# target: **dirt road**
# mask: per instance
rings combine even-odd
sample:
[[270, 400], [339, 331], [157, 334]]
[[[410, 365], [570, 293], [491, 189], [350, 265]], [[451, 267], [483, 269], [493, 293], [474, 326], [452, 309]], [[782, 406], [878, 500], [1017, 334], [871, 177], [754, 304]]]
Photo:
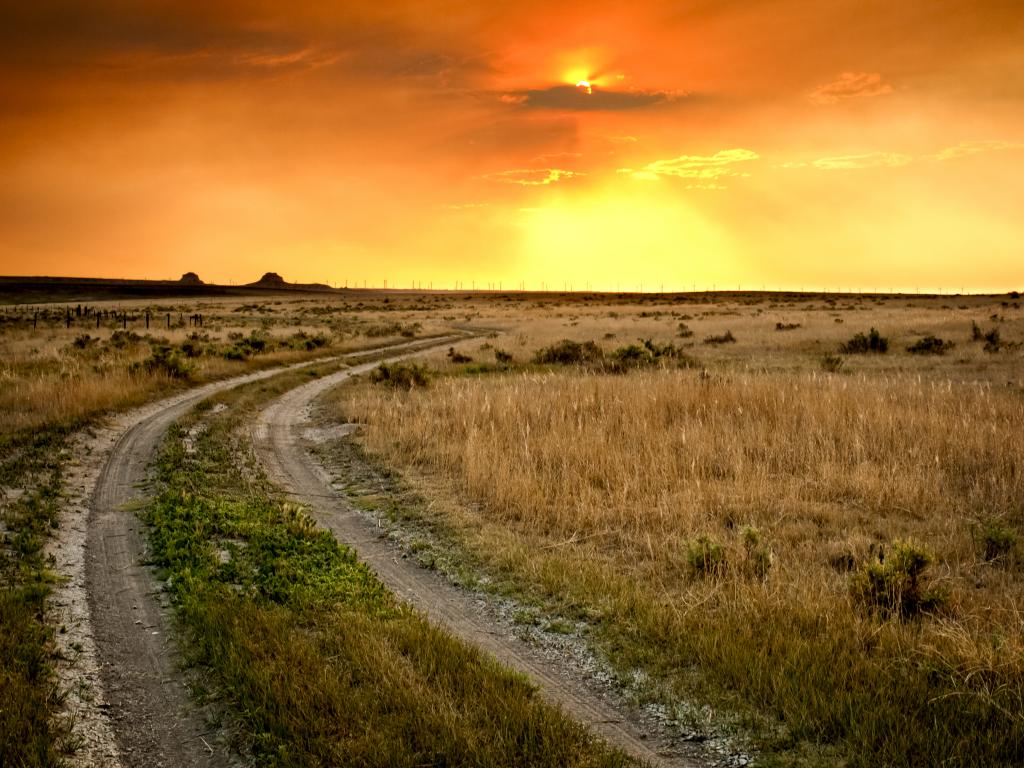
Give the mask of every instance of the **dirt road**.
[[[59, 567], [67, 581], [56, 589], [53, 601], [77, 658], [66, 672], [65, 688], [99, 688], [75, 699], [74, 719], [84, 745], [75, 763], [82, 765], [125, 766], [220, 766], [233, 764], [229, 749], [218, 738], [218, 730], [191, 700], [178, 667], [169, 610], [160, 598], [161, 591], [152, 571], [146, 564], [146, 537], [144, 527], [130, 507], [145, 495], [139, 487], [148, 479], [148, 467], [171, 424], [202, 399], [222, 391], [276, 375], [285, 369], [276, 368], [209, 384], [125, 414], [89, 438], [99, 448], [77, 473], [75, 494], [92, 502], [67, 509], [54, 548], [60, 552]], [[421, 340], [339, 356], [357, 358], [389, 350], [410, 350], [436, 346], [466, 338], [462, 335]]]
[[354, 548], [362, 560], [369, 564], [390, 590], [460, 638], [490, 653], [509, 666], [527, 675], [538, 687], [545, 698], [590, 727], [607, 742], [653, 765], [695, 766], [700, 763], [660, 744], [640, 731], [631, 718], [573, 676], [565, 667], [554, 662], [506, 631], [496, 631], [470, 593], [454, 586], [436, 573], [424, 569], [404, 558], [396, 544], [382, 538], [377, 530], [332, 487], [332, 477], [310, 453], [302, 432], [308, 424], [311, 404], [317, 396], [348, 377], [374, 367], [365, 364], [299, 386], [269, 404], [252, 428], [256, 450], [271, 478], [298, 501], [308, 506], [318, 521], [333, 532], [340, 541]]

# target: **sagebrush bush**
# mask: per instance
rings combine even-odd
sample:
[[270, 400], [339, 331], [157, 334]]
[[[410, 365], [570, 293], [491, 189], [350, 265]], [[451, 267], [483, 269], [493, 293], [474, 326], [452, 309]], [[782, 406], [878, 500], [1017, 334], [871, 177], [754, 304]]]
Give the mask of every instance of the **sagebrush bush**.
[[430, 381], [429, 369], [424, 365], [413, 363], [399, 363], [389, 364], [383, 363], [370, 372], [370, 380], [375, 383], [382, 384], [393, 387], [411, 390], [416, 387], [425, 387], [429, 385]]
[[896, 540], [891, 546], [887, 557], [881, 547], [879, 551], [879, 560], [865, 564], [850, 580], [850, 594], [856, 604], [869, 613], [887, 617], [909, 618], [941, 608], [946, 603], [946, 596], [940, 591], [930, 587], [925, 572], [934, 560], [930, 552], [911, 542]]
[[1009, 559], [1015, 549], [1018, 539], [1017, 532], [1002, 519], [997, 517], [989, 517], [981, 520], [975, 527], [974, 535], [981, 559], [989, 563], [1005, 561]]
[[86, 333], [87, 334], [81, 334], [76, 337], [72, 343], [72, 346], [76, 349], [84, 350], [93, 346], [100, 340], [93, 337]]
[[888, 351], [889, 343], [888, 339], [880, 334], [878, 330], [872, 327], [867, 335], [860, 332], [856, 334], [848, 341], [840, 345], [840, 352], [847, 354], [856, 354], [877, 353], [883, 354]]
[[156, 345], [151, 352], [151, 356], [135, 366], [151, 374], [160, 374], [177, 379], [189, 379], [195, 371], [195, 366], [181, 355], [178, 350], [166, 345]]
[[913, 354], [925, 354], [942, 355], [951, 349], [955, 347], [955, 343], [951, 341], [941, 339], [933, 335], [929, 335], [920, 339], [913, 344], [907, 347], [907, 351]]
[[540, 364], [576, 365], [600, 362], [604, 356], [603, 351], [594, 341], [578, 342], [566, 339], [548, 347], [543, 348], [537, 351], [534, 356], [534, 362]]
[[688, 543], [687, 550], [687, 563], [693, 576], [702, 577], [718, 575], [724, 572], [726, 564], [726, 554], [723, 545], [705, 534]]
[[710, 335], [704, 338], [703, 343], [706, 344], [716, 344], [735, 343], [736, 339], [730, 330], [727, 330], [724, 334], [718, 335]]
[[671, 344], [660, 345], [647, 338], [642, 345], [632, 344], [618, 348], [605, 358], [602, 369], [612, 373], [622, 373], [632, 370], [667, 364], [671, 361], [685, 360], [685, 352]]
[[677, 335], [681, 338], [688, 338], [693, 337], [694, 333], [685, 322], [679, 322], [677, 330]]
[[839, 372], [846, 362], [839, 356], [831, 353], [825, 353], [820, 360], [820, 365], [823, 370], [827, 372], [834, 373]]

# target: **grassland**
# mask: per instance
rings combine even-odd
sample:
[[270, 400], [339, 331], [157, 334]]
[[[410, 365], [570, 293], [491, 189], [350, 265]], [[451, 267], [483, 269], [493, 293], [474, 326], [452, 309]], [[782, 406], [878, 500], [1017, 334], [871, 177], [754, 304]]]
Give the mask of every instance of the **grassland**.
[[[363, 423], [361, 443], [378, 461], [399, 469], [424, 498], [432, 520], [499, 583], [592, 626], [594, 639], [626, 676], [642, 669], [650, 695], [670, 702], [709, 703], [739, 719], [760, 744], [764, 761], [786, 763], [1013, 765], [1024, 749], [1024, 628], [1021, 622], [1024, 436], [1020, 303], [974, 300], [953, 304], [860, 300], [787, 305], [729, 303], [691, 307], [533, 307], [466, 362], [437, 358], [433, 383], [406, 392], [367, 383], [338, 392], [332, 404], [340, 418]], [[536, 364], [535, 352], [564, 338], [596, 340], [602, 360], [567, 366]], [[872, 352], [867, 340], [873, 326], [889, 341], [887, 353]], [[864, 354], [838, 353], [858, 332], [865, 335]], [[934, 354], [907, 350], [930, 335], [955, 344], [925, 344]], [[642, 354], [675, 344], [678, 355]], [[702, 343], [730, 331], [735, 342]], [[999, 344], [985, 346], [990, 329], [998, 329]], [[618, 361], [639, 360], [624, 374]]]
[[[335, 411], [365, 424], [360, 440], [378, 461], [398, 469], [426, 500], [426, 511], [468, 559], [521, 596], [591, 625], [593, 639], [627, 677], [647, 680], [645, 694], [663, 701], [709, 703], [755, 735], [768, 762], [1014, 764], [1022, 752], [1021, 481], [1024, 312], [1017, 297], [881, 297], [736, 294], [711, 296], [351, 295], [332, 297], [296, 295], [133, 303], [7, 308], [0, 315], [0, 581], [0, 688], [0, 763], [53, 765], [73, 743], [52, 717], [62, 696], [50, 669], [49, 584], [43, 546], [58, 517], [68, 435], [111, 413], [196, 384], [245, 371], [435, 334], [464, 322], [494, 330], [465, 361], [438, 351], [429, 362], [430, 385], [409, 391], [365, 383], [338, 391]], [[291, 569], [273, 601], [260, 585], [245, 628], [181, 595], [187, 621], [220, 622], [239, 644], [264, 626], [315, 630], [292, 661], [319, 665], [326, 636], [334, 599], [354, 616], [383, 605], [391, 650], [431, 642], [387, 600], [346, 593], [356, 573], [344, 554], [307, 531], [303, 519], [255, 494], [251, 510], [227, 491], [237, 478], [213, 485], [221, 495], [180, 506], [227, 526], [268, 525], [302, 556], [316, 551], [337, 575], [310, 587]], [[256, 703], [309, 694], [234, 679], [237, 652], [195, 634], [193, 651], [232, 684], [259, 753], [298, 761], [288, 743], [311, 724], [272, 722]], [[596, 343], [602, 362], [567, 365], [533, 363], [535, 353], [566, 338]], [[488, 728], [451, 693], [445, 745], [468, 745]], [[187, 543], [208, 587], [222, 577], [209, 565], [209, 540]], [[432, 684], [415, 675], [401, 679], [428, 702]], [[872, 327], [888, 340], [887, 353], [869, 351]], [[865, 354], [839, 353], [858, 334], [865, 334]], [[169, 549], [161, 554], [168, 568], [180, 566]], [[451, 753], [484, 762], [483, 751]], [[208, 449], [224, 450], [225, 428]], [[379, 627], [371, 616], [352, 625]], [[167, 476], [169, 490], [187, 481]]]

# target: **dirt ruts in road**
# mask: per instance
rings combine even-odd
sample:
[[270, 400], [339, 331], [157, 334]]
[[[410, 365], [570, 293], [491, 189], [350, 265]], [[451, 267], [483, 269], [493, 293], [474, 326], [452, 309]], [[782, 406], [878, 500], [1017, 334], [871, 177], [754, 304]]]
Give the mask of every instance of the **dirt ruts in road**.
[[57, 573], [63, 578], [53, 592], [51, 620], [64, 631], [57, 632], [61, 654], [69, 660], [59, 665], [62, 687], [70, 692], [64, 707], [82, 746], [72, 763], [109, 768], [137, 766], [222, 766], [237, 763], [217, 729], [191, 700], [179, 668], [169, 609], [161, 599], [161, 587], [147, 565], [145, 528], [130, 506], [144, 497], [140, 487], [148, 478], [149, 467], [170, 425], [201, 400], [219, 392], [279, 374], [284, 370], [347, 358], [356, 359], [390, 350], [417, 350], [464, 339], [464, 334], [413, 341], [257, 372], [202, 386], [113, 418], [106, 426], [75, 436], [76, 454], [84, 457], [71, 468], [60, 526], [48, 549], [55, 556]]
[[631, 717], [593, 691], [561, 665], [556, 664], [519, 639], [494, 627], [481, 612], [473, 595], [403, 557], [399, 547], [382, 537], [343, 495], [333, 489], [331, 475], [310, 453], [302, 432], [308, 424], [311, 404], [318, 395], [353, 375], [374, 367], [366, 364], [333, 374], [292, 389], [266, 407], [251, 428], [258, 455], [272, 479], [297, 500], [310, 508], [312, 515], [372, 568], [391, 591], [460, 638], [494, 655], [503, 663], [527, 675], [538, 686], [543, 696], [589, 727], [610, 744], [652, 765], [697, 766], [699, 762], [659, 743], [641, 730]]

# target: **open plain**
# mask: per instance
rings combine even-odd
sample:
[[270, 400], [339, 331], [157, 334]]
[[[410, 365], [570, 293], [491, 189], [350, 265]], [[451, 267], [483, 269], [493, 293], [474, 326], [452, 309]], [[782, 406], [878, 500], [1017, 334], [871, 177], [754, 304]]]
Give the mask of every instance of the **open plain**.
[[3, 566], [4, 758], [11, 765], [455, 764], [878, 765], [1012, 765], [1024, 746], [1024, 624], [1021, 617], [1024, 437], [1024, 318], [1018, 296], [765, 294], [255, 293], [251, 296], [67, 305], [7, 305], [2, 316]]

